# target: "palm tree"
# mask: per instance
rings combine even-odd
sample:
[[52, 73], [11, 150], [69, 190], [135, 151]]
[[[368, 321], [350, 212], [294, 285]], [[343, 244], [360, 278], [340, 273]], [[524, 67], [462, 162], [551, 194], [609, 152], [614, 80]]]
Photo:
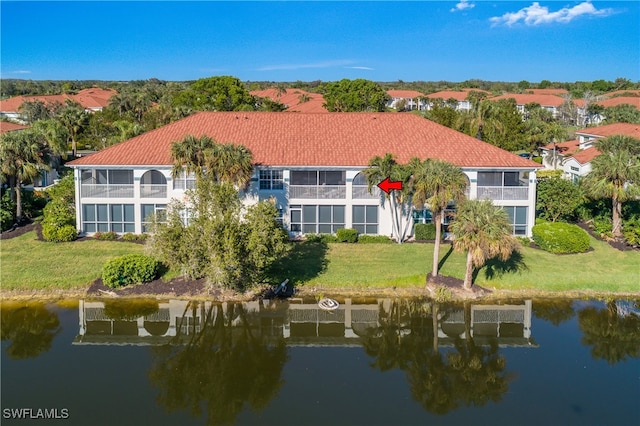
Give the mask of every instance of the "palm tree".
[[454, 248], [458, 251], [467, 251], [466, 271], [464, 281], [464, 287], [470, 291], [472, 284], [472, 275], [474, 267], [479, 268], [489, 259], [496, 257], [506, 260], [518, 246], [518, 242], [512, 234], [512, 228], [506, 212], [500, 207], [493, 205], [490, 200], [468, 200], [460, 204], [456, 215], [456, 219], [451, 223], [450, 228], [454, 235]]
[[640, 139], [625, 135], [613, 135], [598, 141], [595, 146], [603, 153], [592, 160], [592, 170], [584, 181], [585, 188], [592, 197], [601, 197], [612, 198], [612, 233], [615, 238], [622, 238], [622, 203], [640, 195]]
[[31, 128], [44, 137], [52, 153], [57, 155], [66, 156], [67, 152], [67, 142], [69, 138], [68, 130], [59, 121], [52, 119], [42, 120], [34, 122]]
[[402, 181], [403, 185], [402, 190], [395, 190], [384, 195], [384, 201], [389, 200], [392, 217], [392, 234], [396, 239], [398, 243], [402, 243], [406, 237], [409, 228], [412, 224], [412, 214], [411, 210], [412, 196], [412, 189], [410, 179], [412, 172], [410, 167], [398, 164], [392, 154], [388, 153], [381, 157], [377, 156], [370, 159], [368, 168], [362, 171], [367, 181], [370, 194], [378, 184], [385, 179], [389, 178], [393, 181]]
[[461, 169], [447, 162], [439, 160], [428, 159], [423, 162], [412, 160], [413, 175], [414, 205], [418, 208], [422, 208], [427, 204], [432, 212], [434, 223], [436, 227], [436, 235], [432, 271], [431, 276], [435, 278], [438, 274], [439, 253], [442, 228], [442, 213], [452, 201], [458, 203], [464, 199], [468, 181], [466, 176]]
[[186, 174], [195, 173], [197, 177], [202, 177], [204, 170], [206, 152], [214, 147], [215, 142], [212, 138], [205, 136], [198, 138], [192, 135], [187, 135], [182, 141], [174, 142], [171, 147], [171, 154], [174, 161], [174, 166], [172, 170], [172, 174], [174, 178], [180, 176], [183, 172]]
[[59, 116], [59, 120], [62, 124], [68, 130], [70, 139], [72, 144], [72, 155], [75, 159], [77, 152], [77, 137], [86, 125], [88, 120], [88, 115], [80, 105], [68, 104], [60, 110]]
[[48, 155], [49, 151], [45, 140], [40, 134], [31, 130], [23, 130], [6, 133], [0, 137], [0, 171], [2, 175], [2, 181], [8, 181], [13, 182], [16, 204], [16, 220], [19, 224], [22, 219], [22, 203], [21, 190], [23, 182], [30, 182], [39, 175], [42, 169], [49, 169]]

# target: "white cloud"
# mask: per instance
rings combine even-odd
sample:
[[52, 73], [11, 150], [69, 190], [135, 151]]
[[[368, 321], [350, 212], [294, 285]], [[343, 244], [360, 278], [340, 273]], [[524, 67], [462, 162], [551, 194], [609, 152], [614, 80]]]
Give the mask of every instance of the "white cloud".
[[525, 25], [534, 26], [551, 23], [567, 23], [581, 16], [598, 16], [603, 17], [611, 15], [614, 10], [609, 8], [597, 10], [588, 0], [573, 7], [565, 7], [554, 12], [550, 12], [548, 7], [542, 6], [537, 2], [532, 3], [532, 5], [521, 9], [516, 12], [509, 12], [497, 17], [493, 17], [489, 19], [493, 26], [504, 24], [509, 27], [519, 22], [524, 22]]
[[468, 0], [460, 0], [460, 2], [456, 4], [454, 8], [450, 9], [451, 13], [452, 12], [460, 11], [473, 8], [476, 5], [473, 3], [469, 3]]
[[355, 61], [347, 60], [337, 60], [333, 61], [328, 61], [311, 63], [299, 64], [285, 64], [269, 65], [261, 67], [256, 70], [260, 71], [288, 70], [294, 70], [310, 68], [327, 68], [339, 66], [345, 66], [353, 63]]
[[364, 66], [352, 66], [348, 67], [344, 67], [349, 69], [366, 70], [375, 70], [375, 68], [368, 67]]
[[31, 71], [29, 70], [18, 70], [14, 71], [10, 71], [9, 74], [31, 74]]

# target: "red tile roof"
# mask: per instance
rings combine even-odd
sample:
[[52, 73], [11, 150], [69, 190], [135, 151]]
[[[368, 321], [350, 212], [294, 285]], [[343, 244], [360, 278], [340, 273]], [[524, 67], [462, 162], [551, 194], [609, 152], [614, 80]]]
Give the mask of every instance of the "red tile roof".
[[[251, 95], [263, 98], [269, 98], [288, 106], [287, 111], [293, 112], [314, 113], [325, 113], [329, 112], [322, 106], [325, 102], [322, 94], [307, 92], [301, 89], [286, 89], [282, 94], [275, 87], [263, 90], [249, 92]], [[310, 99], [303, 103], [300, 98], [305, 95]]]
[[574, 133], [581, 135], [600, 137], [605, 137], [618, 134], [631, 136], [633, 137], [640, 138], [640, 124], [622, 123], [615, 123], [601, 126], [585, 128], [577, 131]]
[[449, 90], [441, 91], [430, 94], [426, 96], [431, 99], [435, 99], [440, 98], [444, 100], [448, 100], [448, 99], [452, 98], [458, 101], [462, 101], [466, 100], [467, 96], [468, 96], [469, 92], [474, 91], [480, 92], [488, 94], [490, 93], [479, 89], [462, 89], [457, 91]]
[[631, 105], [640, 110], [640, 97], [625, 97], [621, 96], [607, 99], [600, 101], [594, 103], [607, 107], [618, 106], [618, 105], [627, 104]]
[[5, 112], [18, 112], [21, 105], [25, 102], [32, 102], [38, 100], [47, 104], [53, 104], [57, 103], [64, 104], [68, 100], [77, 102], [83, 107], [87, 109], [94, 109], [107, 107], [110, 97], [117, 93], [114, 89], [87, 88], [80, 91], [74, 95], [70, 94], [52, 95], [24, 96], [17, 96], [0, 101], [0, 111]]
[[593, 159], [602, 153], [594, 147], [591, 147], [584, 150], [578, 152], [574, 154], [571, 158], [575, 159], [579, 163], [582, 165], [586, 164], [592, 161]]
[[[569, 154], [574, 152], [579, 149], [579, 140], [575, 140], [567, 141], [555, 144], [556, 149], [558, 153], [565, 154]], [[546, 144], [542, 149], [550, 150], [554, 150], [554, 143]]]
[[613, 97], [618, 95], [629, 94], [633, 94], [637, 96], [640, 96], [640, 90], [619, 90], [611, 92], [605, 94], [604, 96], [609, 97]]
[[28, 128], [28, 126], [23, 125], [10, 122], [2, 121], [0, 121], [0, 134], [3, 134], [11, 131], [22, 130]]
[[491, 100], [509, 99], [511, 98], [515, 100], [517, 105], [525, 105], [531, 103], [537, 103], [544, 107], [547, 106], [559, 107], [564, 102], [564, 98], [554, 95], [530, 94], [504, 94], [496, 97], [488, 98]]
[[528, 93], [538, 95], [561, 95], [566, 94], [569, 92], [565, 89], [526, 89], [525, 93]]
[[399, 162], [407, 162], [411, 157], [443, 159], [461, 167], [480, 168], [540, 168], [540, 165], [466, 135], [412, 114], [372, 113], [291, 114], [278, 112], [201, 112], [184, 119], [138, 136], [94, 154], [69, 162], [70, 166], [143, 165], [173, 165], [170, 153], [171, 142], [182, 140], [187, 135], [201, 136], [207, 135], [222, 143], [230, 142], [243, 145], [252, 151], [255, 163], [276, 166], [366, 166], [372, 157], [392, 153], [396, 155]]
[[388, 89], [387, 94], [393, 98], [405, 98], [412, 99], [426, 96], [422, 93], [417, 91], [409, 90], [389, 90]]

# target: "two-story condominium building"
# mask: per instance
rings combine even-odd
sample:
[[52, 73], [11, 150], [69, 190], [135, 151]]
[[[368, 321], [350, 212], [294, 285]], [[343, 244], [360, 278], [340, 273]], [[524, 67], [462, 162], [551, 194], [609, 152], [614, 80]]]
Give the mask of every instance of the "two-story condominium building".
[[431, 109], [431, 104], [437, 100], [449, 103], [452, 103], [456, 110], [461, 111], [470, 111], [472, 107], [472, 103], [468, 98], [470, 92], [479, 92], [489, 96], [489, 92], [477, 89], [464, 88], [466, 89], [454, 90], [448, 90], [432, 93], [426, 96], [428, 99], [426, 107], [427, 110]]
[[282, 213], [282, 222], [292, 236], [314, 233], [332, 233], [341, 228], [355, 228], [362, 234], [391, 235], [391, 214], [378, 189], [370, 194], [362, 171], [373, 157], [393, 153], [399, 163], [407, 163], [412, 157], [441, 159], [459, 166], [469, 179], [468, 194], [470, 198], [486, 198], [505, 208], [511, 217], [515, 235], [530, 235], [535, 213], [535, 174], [540, 165], [456, 131], [411, 114], [379, 113], [346, 113], [312, 114], [256, 112], [201, 112], [67, 164], [75, 169], [77, 224], [79, 232], [90, 234], [99, 231], [143, 233], [148, 214], [164, 209], [172, 198], [183, 199], [186, 189], [193, 187], [194, 177], [172, 178], [171, 145], [189, 135], [199, 137], [206, 135], [221, 143], [244, 144], [253, 154], [255, 173], [249, 187], [243, 195], [246, 203], [267, 199], [273, 199]]
[[426, 110], [426, 104], [425, 95], [420, 92], [412, 90], [388, 90], [387, 93], [390, 98], [386, 105], [388, 108], [399, 109], [400, 105], [405, 110]]

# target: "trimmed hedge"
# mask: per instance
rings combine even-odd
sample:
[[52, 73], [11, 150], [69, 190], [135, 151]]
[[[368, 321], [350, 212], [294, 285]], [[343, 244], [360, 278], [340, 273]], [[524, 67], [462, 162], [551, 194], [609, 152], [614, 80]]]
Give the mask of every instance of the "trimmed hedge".
[[436, 227], [434, 223], [427, 224], [423, 224], [419, 223], [414, 225], [414, 236], [415, 240], [435, 240], [436, 236]]
[[112, 259], [103, 266], [102, 275], [103, 283], [108, 286], [114, 288], [131, 284], [149, 282], [155, 279], [159, 270], [160, 264], [158, 261], [151, 257], [139, 254], [131, 254]]
[[546, 222], [535, 225], [532, 229], [533, 237], [534, 242], [543, 249], [552, 253], [580, 253], [589, 250], [590, 246], [590, 241], [588, 233], [576, 225], [566, 223], [554, 222]]
[[57, 227], [49, 223], [44, 222], [42, 226], [42, 233], [45, 240], [51, 242], [67, 242], [74, 241], [77, 237], [77, 231], [74, 225], [64, 225], [60, 227]]
[[340, 242], [352, 243], [356, 243], [358, 239], [358, 234], [357, 230], [353, 229], [338, 229], [336, 233], [337, 241]]

